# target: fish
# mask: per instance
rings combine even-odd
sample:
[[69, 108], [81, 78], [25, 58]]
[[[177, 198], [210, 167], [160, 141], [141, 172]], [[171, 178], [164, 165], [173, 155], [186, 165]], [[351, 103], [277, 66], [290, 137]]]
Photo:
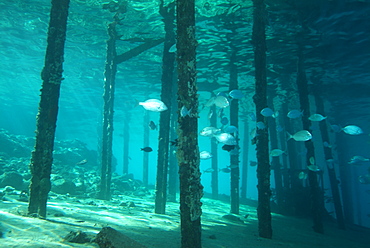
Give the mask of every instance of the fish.
[[257, 166], [257, 162], [255, 161], [250, 161], [249, 165], [253, 167], [256, 166]]
[[208, 168], [205, 170], [203, 170], [203, 173], [210, 173], [214, 172], [214, 169], [212, 168]]
[[215, 96], [214, 103], [217, 107], [224, 108], [225, 108], [229, 106], [229, 103], [228, 99], [224, 96], [220, 95], [216, 97]]
[[320, 114], [315, 114], [311, 115], [308, 119], [312, 121], [316, 121], [319, 122], [326, 119], [328, 117], [325, 117]]
[[150, 147], [145, 147], [140, 149], [142, 150], [141, 151], [147, 152], [151, 152], [154, 150]]
[[315, 158], [314, 157], [310, 157], [309, 160], [310, 165], [311, 164], [315, 164]]
[[301, 180], [303, 180], [307, 179], [308, 175], [306, 172], [302, 171], [298, 174], [298, 178]]
[[210, 107], [215, 104], [214, 103], [216, 97], [211, 97], [205, 104], [204, 106], [206, 107]]
[[225, 133], [233, 133], [238, 134], [238, 128], [235, 126], [231, 125], [226, 128], [224, 130]]
[[160, 100], [156, 99], [149, 99], [147, 100], [143, 102], [141, 102], [137, 103], [145, 108], [143, 109], [147, 109], [145, 110], [156, 112], [160, 112], [164, 111], [168, 109], [166, 105]]
[[323, 142], [323, 146], [328, 148], [332, 148], [332, 146], [329, 142], [325, 141]]
[[200, 159], [204, 160], [212, 158], [214, 156], [208, 151], [203, 151], [201, 152], [200, 153]]
[[87, 163], [88, 161], [89, 160], [86, 159], [82, 160], [76, 163], [76, 165], [83, 165]]
[[347, 126], [343, 128], [342, 127], [342, 131], [346, 133], [346, 134], [353, 135], [359, 135], [363, 133], [362, 129], [359, 127], [355, 125], [349, 125]]
[[307, 166], [308, 169], [314, 172], [316, 172], [320, 171], [320, 169], [317, 165], [311, 164]]
[[262, 130], [266, 128], [266, 125], [261, 121], [257, 122], [256, 125], [257, 129], [261, 129]]
[[148, 126], [150, 126], [148, 127], [152, 130], [157, 130], [158, 129], [156, 124], [152, 121], [150, 121]]
[[211, 119], [213, 115], [213, 111], [211, 108], [208, 114], [208, 119]]
[[228, 133], [221, 133], [219, 134], [215, 134], [214, 136], [217, 140], [218, 141], [224, 144], [229, 145], [237, 145], [237, 142], [234, 136]]
[[357, 156], [353, 156], [348, 163], [348, 164], [353, 165], [359, 165], [363, 163], [364, 162], [369, 162], [370, 160], [369, 158], [366, 158], [362, 156], [356, 155]]
[[178, 139], [173, 140], [175, 141], [170, 141], [170, 145], [173, 146], [177, 147], [178, 145]]
[[225, 117], [222, 117], [220, 122], [221, 122], [222, 125], [227, 125], [229, 122], [228, 118], [224, 116]]
[[250, 136], [252, 139], [256, 137], [257, 135], [257, 128], [253, 128], [250, 133]]
[[274, 149], [270, 151], [270, 156], [275, 157], [279, 156], [287, 152], [280, 150], [282, 149]]
[[275, 112], [271, 109], [267, 107], [265, 108], [260, 111], [261, 115], [263, 115], [265, 117], [271, 117], [276, 118], [278, 116], [278, 112], [274, 113]]
[[366, 174], [364, 175], [360, 175], [358, 178], [359, 183], [364, 184], [370, 184], [370, 174]]
[[222, 150], [228, 151], [229, 152], [234, 149], [235, 149], [236, 146], [234, 145], [226, 145], [226, 144], [222, 146]]
[[177, 50], [176, 44], [175, 44], [170, 47], [168, 52], [171, 53], [175, 53]]
[[226, 166], [231, 169], [235, 168], [239, 168], [239, 165], [237, 164], [231, 164], [230, 166]]
[[342, 128], [338, 125], [332, 124], [334, 125], [330, 125], [330, 129], [331, 128], [333, 132], [338, 133], [342, 131]]
[[223, 114], [224, 108], [220, 108], [217, 114], [218, 117], [221, 118], [224, 116], [224, 112]]
[[248, 112], [248, 117], [249, 117], [251, 121], [256, 121], [256, 117], [255, 113], [251, 112], [249, 114]]
[[181, 118], [182, 117], [189, 116], [189, 117], [193, 116], [191, 115], [192, 107], [189, 111], [185, 106], [183, 106], [180, 111]]
[[231, 169], [226, 167], [224, 168], [219, 169], [219, 172], [228, 173], [232, 172], [231, 171]]
[[299, 131], [292, 135], [287, 132], [288, 136], [288, 140], [292, 138], [296, 141], [307, 141], [312, 139], [312, 135], [309, 131], [305, 130], [300, 130], [302, 131]]
[[207, 127], [203, 128], [200, 132], [200, 135], [206, 137], [212, 137], [216, 134], [219, 134], [221, 131], [221, 129], [218, 129], [214, 127]]
[[225, 92], [218, 92], [216, 98], [218, 96], [222, 96], [226, 98], [228, 98], [228, 94]]
[[239, 90], [237, 89], [235, 89], [229, 92], [229, 96], [233, 99], [235, 99], [239, 100], [243, 98], [244, 96], [244, 94]]
[[303, 109], [302, 111], [295, 109], [290, 111], [289, 111], [287, 115], [288, 118], [293, 119], [299, 118], [303, 116], [303, 111], [304, 113]]
[[276, 126], [276, 131], [280, 133], [281, 132], [285, 129], [279, 124]]

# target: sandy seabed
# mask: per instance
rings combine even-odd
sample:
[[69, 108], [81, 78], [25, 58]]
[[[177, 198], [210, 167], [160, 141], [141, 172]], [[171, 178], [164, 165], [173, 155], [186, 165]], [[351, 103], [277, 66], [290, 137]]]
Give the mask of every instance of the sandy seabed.
[[[0, 247], [30, 247], [35, 248], [48, 247], [99, 247], [94, 243], [77, 244], [64, 241], [64, 237], [72, 231], [81, 231], [95, 236], [103, 227], [110, 226], [149, 248], [173, 248], [180, 247], [179, 208], [179, 203], [168, 203], [165, 215], [153, 213], [154, 207], [154, 201], [152, 195], [144, 198], [120, 196], [109, 202], [93, 199], [82, 199], [53, 195], [48, 204], [48, 216], [46, 220], [36, 218], [24, 217], [28, 204], [10, 198], [6, 201], [0, 201], [0, 227], [5, 235], [0, 240]], [[273, 239], [266, 239], [258, 237], [258, 225], [256, 208], [248, 205], [241, 205], [239, 218], [243, 221], [231, 221], [221, 217], [228, 214], [230, 205], [221, 201], [203, 198], [202, 233], [202, 244], [204, 248], [233, 248], [256, 247], [274, 248], [278, 247], [311, 248], [319, 247], [334, 248], [370, 248], [370, 231], [339, 230], [334, 223], [325, 223], [325, 234], [318, 234], [312, 231], [312, 221], [308, 219], [302, 219], [275, 214], [272, 215]]]

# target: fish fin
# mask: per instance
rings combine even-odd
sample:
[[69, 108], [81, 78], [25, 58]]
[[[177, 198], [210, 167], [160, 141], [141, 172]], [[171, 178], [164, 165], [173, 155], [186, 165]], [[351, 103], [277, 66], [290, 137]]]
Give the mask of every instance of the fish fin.
[[135, 104], [134, 108], [135, 108], [140, 105], [140, 101], [136, 99], [135, 100]]
[[293, 136], [287, 131], [286, 130], [287, 137], [287, 141], [293, 138]]

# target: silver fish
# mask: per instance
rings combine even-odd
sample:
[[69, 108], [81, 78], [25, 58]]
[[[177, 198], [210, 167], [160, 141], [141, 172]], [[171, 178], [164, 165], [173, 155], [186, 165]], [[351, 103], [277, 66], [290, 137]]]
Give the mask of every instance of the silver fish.
[[184, 117], [188, 115], [189, 117], [193, 116], [191, 115], [192, 107], [189, 111], [185, 106], [183, 106], [180, 111], [181, 118], [182, 117]]
[[285, 151], [283, 151], [280, 149], [274, 149], [270, 151], [270, 156], [275, 157], [279, 156], [285, 153]]
[[312, 121], [316, 121], [318, 122], [326, 119], [328, 117], [325, 117], [320, 114], [315, 114], [311, 115], [308, 119]]
[[229, 102], [225, 96], [220, 95], [218, 96], [214, 99], [214, 103], [217, 107], [224, 108], [225, 108], [229, 106]]
[[164, 111], [168, 109], [166, 105], [160, 100], [156, 99], [149, 99], [143, 102], [139, 102], [138, 104], [144, 107], [144, 109], [155, 112], [160, 112]]
[[240, 90], [236, 89], [234, 90], [233, 90], [229, 92], [229, 96], [234, 99], [237, 99], [238, 100], [243, 98], [244, 96], [244, 95]]
[[347, 126], [343, 128], [342, 127], [343, 132], [344, 132], [350, 135], [359, 135], [363, 133], [362, 129], [360, 127], [353, 125], [349, 125]]
[[214, 136], [217, 140], [218, 141], [224, 144], [229, 145], [237, 145], [237, 142], [234, 136], [228, 133], [222, 133], [218, 134], [214, 135]]
[[214, 127], [207, 127], [203, 128], [200, 132], [200, 135], [206, 137], [212, 137], [216, 134], [220, 133], [221, 131], [221, 129], [218, 129]]
[[292, 110], [288, 112], [287, 117], [293, 119], [301, 117], [303, 115], [303, 111], [298, 110], [294, 109], [296, 110]]
[[202, 151], [201, 153], [200, 151], [200, 159], [204, 160], [212, 158], [213, 156], [210, 152], [206, 151]]
[[287, 132], [288, 136], [289, 136], [288, 140], [292, 138], [296, 141], [307, 141], [312, 139], [312, 136], [310, 132], [306, 130], [303, 130], [299, 131], [292, 135]]
[[265, 108], [260, 111], [261, 115], [263, 115], [265, 117], [271, 117], [276, 118], [278, 116], [278, 112], [273, 113], [275, 112], [271, 109], [267, 107], [268, 108]]

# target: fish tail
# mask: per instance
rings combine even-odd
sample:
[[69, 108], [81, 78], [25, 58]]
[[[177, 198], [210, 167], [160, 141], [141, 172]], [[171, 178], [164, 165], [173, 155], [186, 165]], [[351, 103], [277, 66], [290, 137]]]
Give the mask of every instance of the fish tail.
[[287, 141], [291, 139], [293, 136], [287, 131], [286, 130], [287, 137]]

